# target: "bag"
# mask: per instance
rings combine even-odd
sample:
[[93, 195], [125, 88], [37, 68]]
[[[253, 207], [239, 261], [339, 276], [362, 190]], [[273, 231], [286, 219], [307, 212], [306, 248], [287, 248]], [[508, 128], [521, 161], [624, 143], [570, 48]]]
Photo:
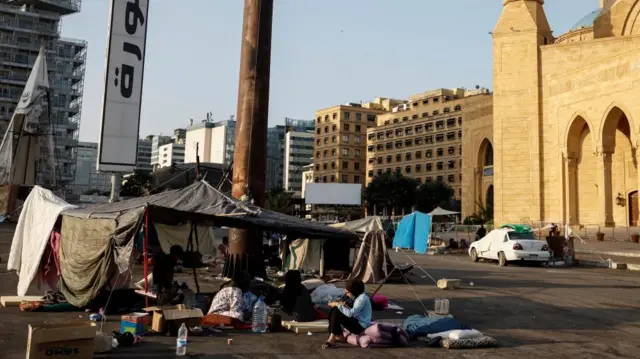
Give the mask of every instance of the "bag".
[[[182, 262], [183, 262], [182, 266], [185, 268], [200, 268], [204, 266], [202, 255], [199, 251], [198, 235], [197, 230], [196, 224], [192, 223], [187, 246], [187, 250], [183, 254]], [[196, 244], [195, 249], [194, 246], [193, 239], [194, 235]]]

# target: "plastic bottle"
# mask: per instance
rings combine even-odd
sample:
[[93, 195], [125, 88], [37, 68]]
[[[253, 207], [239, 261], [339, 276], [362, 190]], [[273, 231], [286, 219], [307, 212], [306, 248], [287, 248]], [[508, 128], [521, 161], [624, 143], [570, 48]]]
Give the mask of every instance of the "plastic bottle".
[[188, 330], [184, 322], [179, 329], [176, 345], [176, 356], [184, 356], [186, 355], [187, 345], [187, 340]]
[[265, 333], [267, 330], [268, 308], [264, 302], [264, 297], [260, 296], [253, 308], [252, 321], [252, 331], [255, 333]]

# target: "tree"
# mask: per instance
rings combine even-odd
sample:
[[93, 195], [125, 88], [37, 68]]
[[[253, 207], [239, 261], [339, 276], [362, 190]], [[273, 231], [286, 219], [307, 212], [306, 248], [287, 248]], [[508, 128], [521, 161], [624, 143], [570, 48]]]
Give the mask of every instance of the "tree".
[[443, 207], [446, 209], [453, 209], [454, 207], [452, 200], [454, 191], [451, 187], [444, 183], [439, 181], [429, 181], [418, 187], [415, 197], [415, 203], [417, 210], [424, 213], [428, 213], [437, 207]]
[[145, 196], [149, 194], [151, 190], [151, 177], [148, 173], [141, 171], [136, 170], [133, 174], [126, 179], [122, 185], [120, 192], [120, 196], [127, 197], [136, 197]]
[[282, 213], [287, 214], [292, 214], [294, 210], [293, 193], [285, 191], [283, 188], [275, 188], [268, 191], [266, 195], [265, 208], [273, 211]]
[[364, 195], [368, 207], [372, 209], [374, 205], [378, 207], [394, 209], [410, 209], [414, 203], [414, 199], [418, 185], [418, 182], [412, 178], [406, 177], [397, 172], [387, 172], [374, 178], [370, 184], [365, 188]]
[[467, 225], [485, 224], [493, 220], [493, 206], [490, 204], [483, 204], [480, 202], [476, 203], [478, 209], [475, 213], [465, 218], [463, 223]]

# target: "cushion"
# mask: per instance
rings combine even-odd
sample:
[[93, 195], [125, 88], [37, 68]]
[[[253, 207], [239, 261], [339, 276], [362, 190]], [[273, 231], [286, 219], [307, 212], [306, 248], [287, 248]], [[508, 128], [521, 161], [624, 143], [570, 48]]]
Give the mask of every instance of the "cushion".
[[366, 348], [400, 346], [407, 346], [409, 343], [409, 336], [404, 329], [393, 325], [374, 323], [361, 334], [357, 335], [352, 334], [345, 330], [344, 334], [348, 343], [354, 345]]
[[498, 345], [498, 341], [492, 337], [486, 336], [481, 337], [466, 339], [443, 339], [441, 343], [442, 347], [448, 349], [461, 349], [476, 348], [493, 347]]
[[[482, 337], [483, 335], [482, 333], [476, 330], [472, 329], [470, 330], [454, 330], [450, 332], [448, 338], [456, 340], [461, 339], [468, 339]], [[444, 335], [443, 338], [445, 338]]]
[[388, 307], [389, 303], [389, 301], [388, 297], [381, 295], [377, 294], [372, 297], [372, 302], [375, 304], [384, 308]]

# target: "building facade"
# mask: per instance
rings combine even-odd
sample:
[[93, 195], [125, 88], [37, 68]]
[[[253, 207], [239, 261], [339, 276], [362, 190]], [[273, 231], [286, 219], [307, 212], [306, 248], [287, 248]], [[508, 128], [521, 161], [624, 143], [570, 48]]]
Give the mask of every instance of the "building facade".
[[305, 132], [290, 131], [286, 133], [284, 143], [284, 155], [283, 157], [284, 171], [283, 181], [285, 190], [292, 192], [301, 197], [303, 178], [303, 172], [305, 167], [312, 164], [313, 160], [314, 142], [315, 136], [313, 131]]
[[283, 179], [284, 167], [283, 163], [284, 159], [284, 146], [286, 130], [286, 127], [282, 125], [277, 125], [267, 129], [267, 151], [265, 181], [266, 191], [277, 188], [284, 188]]
[[93, 142], [79, 142], [77, 148], [75, 177], [73, 187], [73, 194], [78, 195], [87, 194], [88, 191], [96, 191], [102, 193], [110, 192], [111, 186], [111, 173], [102, 173], [97, 171], [98, 144]]
[[[640, 31], [640, 0], [600, 1], [600, 8], [586, 15], [567, 33], [554, 37], [546, 17], [542, 0], [503, 0], [504, 7], [493, 32], [494, 65], [494, 88], [492, 137], [477, 144], [468, 161], [475, 168], [482, 168], [488, 142], [493, 150], [493, 194], [495, 223], [524, 222], [552, 222], [588, 226], [634, 226], [638, 224], [638, 189], [640, 181], [638, 141], [640, 134], [640, 104], [637, 100], [640, 83], [639, 39]], [[470, 177], [468, 186], [482, 199], [483, 191]]]
[[[81, 114], [84, 76], [85, 69], [87, 45], [85, 41], [60, 38], [61, 17], [80, 12], [80, 0], [0, 0], [0, 132], [5, 133], [39, 51], [41, 45], [44, 45], [52, 90], [52, 121], [54, 126], [55, 144], [56, 183], [63, 185], [71, 192], [72, 184], [75, 179], [76, 152]], [[43, 165], [38, 177], [42, 185], [53, 185], [53, 174]], [[49, 161], [49, 147], [43, 143], [41, 161]]]
[[153, 171], [153, 168], [151, 163], [152, 151], [153, 136], [148, 136], [147, 138], [138, 140], [137, 158], [136, 167], [136, 171], [140, 171], [149, 173]]
[[461, 181], [462, 177], [462, 141], [463, 135], [462, 126], [465, 121], [474, 121], [471, 116], [474, 112], [468, 110], [466, 106], [480, 102], [491, 105], [491, 97], [488, 90], [479, 88], [474, 90], [458, 89], [440, 89], [411, 96], [408, 101], [392, 109], [390, 113], [379, 115], [376, 127], [370, 127], [367, 131], [367, 157], [366, 168], [368, 185], [375, 177], [387, 172], [395, 172], [415, 179], [421, 183], [432, 181], [444, 182], [454, 189], [454, 199], [460, 199], [462, 195]]
[[151, 165], [154, 171], [160, 168], [160, 147], [171, 142], [172, 138], [169, 136], [165, 136], [159, 135], [161, 136], [153, 136], [152, 140], [151, 159]]
[[185, 160], [185, 145], [177, 143], [169, 143], [159, 147], [159, 159], [157, 164], [153, 164], [154, 171], [161, 168], [170, 167], [173, 165], [182, 164]]
[[233, 155], [235, 148], [235, 136], [236, 122], [232, 120], [213, 122], [207, 120], [190, 126], [186, 129], [185, 144], [185, 163], [196, 163], [196, 143], [198, 146], [198, 153], [200, 162], [216, 163], [228, 165], [233, 161]]
[[316, 111], [315, 116], [315, 137], [313, 162], [314, 166], [314, 182], [321, 183], [344, 183], [365, 184], [366, 168], [366, 141], [367, 128], [377, 126], [378, 116], [390, 111], [404, 101], [382, 98], [378, 98], [373, 102], [363, 104], [355, 103], [336, 106]]

